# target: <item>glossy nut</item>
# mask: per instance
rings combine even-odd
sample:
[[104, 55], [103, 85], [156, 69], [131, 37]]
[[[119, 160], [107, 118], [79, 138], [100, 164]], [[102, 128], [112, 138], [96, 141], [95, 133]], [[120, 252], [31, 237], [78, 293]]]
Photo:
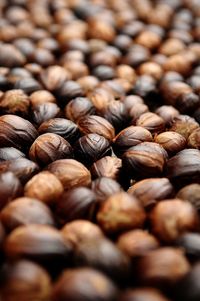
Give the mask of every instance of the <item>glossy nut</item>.
[[93, 177], [96, 178], [105, 177], [117, 180], [120, 176], [120, 174], [122, 166], [122, 160], [117, 157], [105, 156], [95, 162], [94, 162], [90, 170]]
[[186, 139], [180, 134], [175, 132], [169, 131], [167, 131], [160, 134], [155, 137], [155, 142], [159, 144], [170, 154], [176, 153], [184, 149], [186, 143]]
[[143, 127], [148, 130], [153, 134], [159, 133], [163, 131], [164, 131], [165, 126], [165, 122], [164, 121], [161, 117], [154, 113], [149, 112], [141, 115], [138, 119], [136, 123], [137, 126]]
[[178, 192], [176, 196], [177, 198], [189, 201], [197, 210], [200, 210], [200, 185], [193, 183], [195, 184], [190, 184], [185, 186], [181, 189]]

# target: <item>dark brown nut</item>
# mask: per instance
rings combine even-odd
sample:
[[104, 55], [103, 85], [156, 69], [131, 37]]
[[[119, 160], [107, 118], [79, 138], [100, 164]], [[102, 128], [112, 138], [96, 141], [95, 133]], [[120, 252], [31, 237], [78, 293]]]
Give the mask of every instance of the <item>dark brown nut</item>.
[[141, 228], [145, 222], [146, 216], [144, 210], [137, 199], [131, 196], [124, 192], [119, 192], [109, 197], [102, 205], [101, 205], [97, 215], [97, 220], [99, 224], [105, 232], [110, 234], [114, 233], [118, 233], [124, 231], [136, 228]]
[[43, 67], [47, 67], [54, 64], [55, 63], [55, 59], [54, 56], [49, 50], [40, 48], [36, 48], [33, 54], [33, 61], [37, 63], [38, 64]]
[[146, 62], [140, 65], [138, 70], [140, 75], [145, 75], [143, 74], [152, 76], [156, 80], [160, 80], [163, 74], [163, 71], [162, 67], [158, 64], [154, 62]]
[[84, 97], [77, 97], [69, 102], [66, 106], [65, 109], [65, 114], [67, 118], [75, 122], [77, 122], [81, 117], [94, 114], [95, 112], [95, 108], [91, 101], [88, 98]]
[[19, 89], [23, 90], [26, 94], [30, 94], [34, 92], [42, 89], [42, 87], [40, 83], [38, 81], [31, 77], [27, 77], [29, 78], [22, 78], [16, 81], [15, 85], [14, 86], [15, 89]]
[[0, 188], [1, 192], [0, 203], [0, 210], [10, 202], [17, 197], [22, 195], [23, 193], [23, 188], [18, 178], [11, 172], [2, 172], [0, 175]]
[[39, 64], [33, 63], [29, 63], [25, 65], [26, 70], [28, 70], [33, 76], [37, 76], [41, 73], [43, 69], [42, 68]]
[[[51, 295], [51, 282], [50, 278], [48, 274], [41, 266], [30, 261], [25, 260], [21, 260], [11, 264], [7, 264], [4, 268], [2, 273], [3, 275], [3, 279], [1, 287], [1, 292], [2, 300], [9, 301], [13, 301], [19, 298], [22, 301], [28, 301], [35, 300], [48, 301]], [[29, 271], [29, 275], [27, 277], [27, 271]]]
[[179, 111], [172, 106], [166, 105], [162, 105], [164, 106], [161, 106], [154, 112], [158, 115], [162, 118], [163, 118], [166, 124], [166, 125], [170, 125], [173, 119], [179, 115]]
[[6, 92], [5, 92], [3, 96], [0, 101], [0, 109], [1, 113], [6, 114], [14, 114], [22, 116], [27, 116], [29, 109], [30, 102], [27, 95], [21, 90], [10, 90]]
[[59, 179], [53, 174], [48, 171], [42, 171], [36, 175], [31, 178], [26, 184], [24, 188], [24, 194], [26, 197], [35, 198], [49, 205], [55, 203], [61, 196], [64, 190], [63, 186]]
[[142, 230], [133, 230], [126, 232], [119, 236], [117, 242], [117, 244], [118, 248], [131, 258], [134, 259], [135, 257], [139, 257], [144, 255], [148, 253], [150, 251], [158, 248], [159, 247], [159, 243], [157, 239], [151, 234], [146, 231]]
[[151, 208], [153, 206], [159, 201], [163, 199], [165, 199], [171, 196], [172, 195], [174, 190], [172, 185], [168, 179], [166, 178], [154, 178], [150, 179], [145, 179], [138, 182], [133, 185], [128, 189], [128, 193], [139, 199], [142, 205], [147, 209]]
[[165, 242], [171, 242], [175, 240], [183, 233], [189, 231], [199, 231], [199, 223], [198, 216], [197, 212], [191, 203], [178, 199], [170, 199], [159, 202], [151, 212], [150, 217], [152, 232], [161, 240]]
[[110, 178], [116, 180], [120, 177], [121, 168], [122, 168], [122, 160], [116, 157], [106, 156], [104, 157], [93, 163], [93, 164], [90, 170], [93, 177], [96, 178], [105, 177]]
[[126, 291], [120, 295], [119, 301], [158, 301], [171, 301], [165, 297], [160, 291], [155, 289], [156, 288], [148, 288], [144, 287], [146, 288], [138, 288]]
[[102, 116], [106, 119], [113, 125], [117, 132], [118, 131], [119, 131], [126, 127], [129, 122], [129, 117], [127, 113], [127, 111], [123, 103], [119, 101], [110, 101], [104, 111]]
[[135, 125], [138, 118], [143, 114], [148, 112], [149, 110], [148, 106], [142, 103], [137, 103], [139, 104], [135, 104], [129, 111], [129, 114], [132, 119], [131, 124]]
[[11, 231], [17, 227], [22, 225], [35, 224], [54, 225], [54, 219], [50, 210], [46, 205], [39, 201], [40, 200], [25, 197], [21, 197], [14, 200], [6, 206], [3, 209], [0, 214], [0, 218], [3, 224], [8, 231]]
[[116, 77], [116, 74], [114, 68], [110, 66], [104, 65], [100, 65], [98, 66], [93, 69], [93, 73], [98, 79], [103, 81], [104, 80], [108, 80], [112, 79]]
[[93, 220], [94, 216], [96, 212], [96, 208], [97, 204], [96, 200], [96, 196], [94, 192], [88, 188], [84, 187], [76, 187], [69, 190], [62, 195], [56, 203], [56, 214], [58, 219], [61, 224], [64, 224], [73, 220], [78, 219], [86, 219]]
[[107, 155], [111, 155], [111, 150], [110, 143], [107, 139], [100, 135], [91, 133], [91, 134], [84, 135], [83, 137], [79, 138], [79, 140], [75, 143], [74, 148], [75, 156], [79, 161], [83, 162], [88, 165], [89, 165], [101, 158]]
[[31, 145], [38, 135], [37, 131], [31, 123], [27, 120], [15, 115], [4, 115], [0, 117], [0, 143], [1, 147], [8, 147], [10, 146], [19, 149], [27, 148], [30, 144]]
[[80, 242], [75, 251], [75, 255], [74, 259], [75, 261], [75, 265], [80, 266], [88, 266], [100, 270], [109, 276], [121, 282], [126, 280], [129, 273], [130, 269], [130, 262], [128, 258], [121, 250], [117, 248], [115, 244], [109, 240], [104, 238], [104, 239], [93, 240], [85, 241]]
[[84, 135], [92, 133], [96, 133], [96, 134], [100, 135], [109, 140], [112, 140], [115, 136], [115, 130], [111, 123], [104, 118], [101, 117], [96, 115], [89, 115], [91, 116], [86, 116], [79, 119], [78, 124], [80, 130]]
[[195, 261], [193, 260], [198, 260], [200, 257], [200, 234], [198, 233], [184, 233], [184, 234], [177, 238], [177, 239], [175, 242], [176, 246], [182, 248], [189, 259]]
[[88, 169], [81, 163], [73, 159], [62, 159], [64, 160], [59, 160], [55, 161], [49, 165], [48, 164], [47, 170], [54, 174], [60, 180], [63, 185], [65, 190], [72, 189], [70, 188], [81, 186], [89, 186], [91, 183], [91, 175]]
[[177, 100], [176, 106], [178, 107], [180, 112], [183, 113], [190, 114], [192, 113], [199, 107], [200, 103], [200, 99], [198, 95], [194, 93], [188, 93], [180, 95], [180, 96]]
[[200, 185], [198, 184], [189, 184], [191, 185], [186, 185], [186, 186], [179, 190], [176, 196], [177, 198], [189, 201], [199, 212], [200, 208]]
[[42, 72], [40, 77], [43, 85], [44, 85], [47, 90], [52, 91], [58, 90], [64, 83], [65, 81], [70, 79], [70, 76], [69, 72], [62, 67], [57, 65], [55, 65], [49, 67], [43, 71]]
[[111, 178], [101, 177], [99, 177], [99, 178], [92, 182], [92, 189], [94, 192], [96, 196], [96, 201], [100, 203], [105, 201], [106, 199], [114, 194], [122, 191], [120, 184]]
[[11, 160], [19, 158], [21, 158], [25, 157], [25, 154], [19, 150], [13, 147], [2, 147], [4, 148], [0, 148], [0, 162], [2, 161]]
[[26, 62], [26, 58], [25, 57], [20, 50], [17, 49], [14, 45], [8, 44], [1, 44], [0, 47], [1, 58], [0, 59], [0, 65], [4, 67], [8, 67], [11, 68], [19, 66], [23, 66]]
[[69, 223], [68, 223], [62, 228], [61, 233], [64, 239], [65, 240], [70, 242], [73, 246], [75, 248], [82, 242], [88, 241], [92, 240], [92, 241], [101, 239], [105, 236], [104, 235], [102, 231], [98, 225], [92, 223], [92, 222], [85, 220], [78, 220], [78, 219]]
[[131, 126], [124, 129], [119, 133], [117, 135], [114, 139], [113, 141], [114, 143], [113, 147], [115, 152], [121, 154], [125, 152], [129, 148], [138, 144], [146, 141], [151, 142], [153, 139], [151, 133], [146, 129], [142, 127], [138, 126]]
[[127, 150], [122, 157], [122, 162], [124, 170], [132, 177], [136, 178], [147, 177], [155, 176], [162, 173], [164, 169], [167, 157], [167, 153], [164, 149], [163, 147], [156, 143], [150, 142], [143, 142]]
[[138, 126], [143, 127], [150, 131], [152, 134], [156, 134], [164, 131], [165, 127], [165, 122], [163, 118], [154, 113], [148, 112], [143, 114], [137, 119], [136, 124]]
[[1, 220], [0, 222], [0, 251], [2, 249], [3, 243], [5, 236], [5, 231], [3, 227]]
[[166, 167], [166, 174], [167, 176], [170, 180], [178, 185], [184, 186], [184, 185], [196, 182], [199, 183], [200, 181], [200, 151], [195, 149], [185, 149], [180, 152], [168, 160]]
[[82, 301], [98, 301], [96, 300], [106, 301], [115, 300], [117, 296], [118, 292], [117, 288], [115, 286], [112, 281], [99, 271], [89, 268], [78, 268], [74, 269], [69, 269], [64, 272], [57, 281], [54, 286], [53, 291], [53, 300], [56, 301], [65, 301], [63, 300], [73, 301], [77, 300]]
[[200, 149], [200, 128], [195, 129], [189, 136], [188, 139], [188, 146], [192, 148], [195, 148]]
[[83, 94], [83, 90], [79, 83], [76, 81], [69, 80], [65, 82], [64, 82], [62, 86], [57, 90], [56, 94], [58, 98], [58, 99], [61, 103], [65, 105], [68, 101], [77, 97], [81, 97]]
[[73, 157], [71, 145], [62, 137], [56, 134], [52, 133], [45, 133], [47, 134], [40, 135], [34, 142], [31, 146], [29, 152], [29, 156], [32, 161], [34, 161], [40, 165], [44, 166], [47, 165], [52, 162], [59, 159], [69, 158]]
[[42, 124], [42, 123], [51, 119], [59, 116], [60, 112], [60, 109], [57, 104], [47, 102], [49, 103], [45, 103], [39, 104], [34, 106], [32, 111], [31, 113], [33, 122], [38, 126]]
[[187, 84], [183, 82], [175, 80], [171, 80], [167, 82], [165, 80], [163, 84], [161, 84], [161, 93], [165, 100], [167, 104], [174, 106], [176, 106], [177, 102], [181, 95], [187, 94], [192, 92], [192, 88]]
[[56, 261], [62, 258], [62, 260], [67, 258], [67, 257], [71, 251], [71, 244], [64, 241], [62, 236], [60, 232], [56, 229], [51, 226], [45, 225], [38, 225], [31, 224], [27, 225], [20, 226], [13, 230], [7, 237], [5, 243], [5, 252], [8, 258], [14, 259], [25, 258], [44, 263], [50, 263], [55, 260]]
[[62, 137], [71, 143], [78, 139], [80, 135], [80, 133], [78, 127], [73, 121], [65, 119], [66, 118], [53, 118], [42, 123], [38, 129], [39, 134], [49, 133], [53, 133], [58, 135]]
[[56, 101], [56, 100], [53, 94], [46, 90], [41, 90], [33, 92], [30, 96], [30, 100], [32, 107], [42, 104], [47, 103], [55, 103]]
[[160, 53], [170, 57], [171, 56], [177, 54], [181, 51], [184, 50], [185, 46], [184, 42], [179, 39], [175, 38], [169, 38], [164, 41], [160, 47], [159, 50]]
[[138, 274], [140, 283], [144, 285], [148, 285], [166, 289], [172, 286], [179, 280], [188, 273], [190, 269], [190, 265], [186, 258], [181, 250], [175, 248], [169, 247], [163, 247], [149, 252], [142, 257], [138, 262]]
[[198, 281], [200, 273], [200, 264], [198, 263], [196, 263], [188, 273], [183, 277], [180, 280], [174, 288], [174, 296], [175, 300], [190, 301], [196, 301], [198, 300], [200, 296], [199, 281]]
[[17, 158], [16, 160], [6, 161], [0, 162], [0, 173], [11, 172], [22, 182], [22, 184], [26, 183], [31, 177], [39, 171], [39, 166], [35, 163], [25, 158]]
[[92, 18], [89, 22], [88, 32], [89, 38], [95, 39], [99, 39], [105, 41], [109, 43], [113, 41], [115, 37], [115, 31], [113, 26], [107, 22], [106, 22], [100, 18], [98, 19]]
[[191, 117], [187, 115], [179, 115], [173, 119], [172, 124], [170, 130], [176, 132], [180, 134], [187, 139], [192, 132], [199, 127], [199, 124]]
[[154, 140], [155, 140], [155, 142], [159, 144], [167, 151], [169, 155], [174, 154], [184, 149], [184, 148], [186, 144], [186, 139], [180, 134], [176, 132], [170, 131], [166, 131], [156, 136]]

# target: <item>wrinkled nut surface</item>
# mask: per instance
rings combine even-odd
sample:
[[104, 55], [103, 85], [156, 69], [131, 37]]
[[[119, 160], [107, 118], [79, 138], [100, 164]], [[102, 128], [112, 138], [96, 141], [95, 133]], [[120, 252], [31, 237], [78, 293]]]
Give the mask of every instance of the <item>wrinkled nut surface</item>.
[[146, 216], [144, 210], [137, 199], [124, 192], [119, 192], [109, 197], [101, 206], [98, 212], [97, 216], [97, 220], [99, 224], [103, 229], [107, 233], [114, 233], [132, 229], [142, 227], [145, 221]]
[[61, 182], [62, 183], [65, 190], [67, 190], [73, 187], [82, 186], [89, 186], [91, 182], [91, 175], [88, 169], [81, 163], [73, 159], [62, 159], [64, 160], [59, 160], [52, 162], [49, 166], [48, 164], [47, 170], [56, 175]]

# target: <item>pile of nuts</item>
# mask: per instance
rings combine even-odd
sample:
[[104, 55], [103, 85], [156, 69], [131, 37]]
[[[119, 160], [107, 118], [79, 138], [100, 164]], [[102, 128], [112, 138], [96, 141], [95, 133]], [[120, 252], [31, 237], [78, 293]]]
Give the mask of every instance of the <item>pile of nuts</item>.
[[0, 301], [200, 301], [200, 90], [200, 0], [0, 0]]

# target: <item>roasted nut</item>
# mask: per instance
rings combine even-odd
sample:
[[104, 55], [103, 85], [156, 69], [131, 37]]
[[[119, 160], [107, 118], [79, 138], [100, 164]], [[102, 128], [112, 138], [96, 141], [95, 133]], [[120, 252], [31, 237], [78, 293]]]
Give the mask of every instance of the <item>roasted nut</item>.
[[64, 159], [62, 160], [58, 160], [53, 162], [49, 165], [47, 166], [47, 170], [56, 175], [63, 185], [65, 190], [67, 190], [74, 187], [81, 186], [89, 186], [91, 182], [91, 175], [89, 171], [84, 165], [77, 161], [72, 159]]
[[40, 135], [34, 142], [31, 146], [29, 152], [29, 156], [32, 161], [34, 161], [39, 164], [39, 165], [44, 166], [56, 160], [60, 159], [69, 158], [73, 157], [71, 145], [62, 137], [56, 134], [52, 133], [45, 133], [47, 134]]
[[7, 237], [5, 243], [5, 252], [8, 257], [13, 259], [26, 258], [45, 263], [49, 263], [53, 260], [57, 261], [62, 258], [63, 259], [67, 258], [71, 250], [71, 244], [64, 241], [60, 232], [56, 229], [50, 226], [44, 225], [35, 225], [31, 225], [20, 226], [13, 230]]
[[4, 94], [0, 101], [0, 109], [1, 113], [6, 114], [14, 114], [22, 116], [27, 116], [28, 114], [30, 102], [28, 96], [21, 90], [17, 90], [13, 89], [6, 92]]
[[50, 102], [45, 102], [47, 103], [42, 103], [34, 106], [32, 112], [32, 118], [34, 123], [38, 126], [42, 124], [42, 123], [51, 119], [59, 116], [60, 112], [60, 109], [57, 104]]
[[142, 206], [148, 209], [155, 205], [158, 201], [165, 199], [171, 196], [172, 195], [174, 190], [172, 185], [168, 179], [166, 178], [154, 178], [150, 179], [145, 179], [138, 182], [133, 185], [128, 189], [128, 194], [132, 195], [138, 199], [141, 202]]
[[159, 243], [157, 239], [146, 231], [142, 230], [133, 230], [126, 232], [119, 236], [117, 241], [117, 245], [119, 249], [123, 251], [126, 254], [133, 259], [136, 257], [138, 257], [142, 256], [146, 254], [150, 251], [158, 248], [159, 247]]
[[189, 231], [199, 231], [199, 221], [197, 212], [190, 202], [177, 199], [170, 199], [159, 202], [151, 212], [150, 217], [152, 232], [161, 240], [165, 242], [171, 242], [175, 240], [183, 233]]
[[36, 175], [31, 178], [26, 184], [24, 188], [24, 195], [31, 198], [35, 198], [43, 202], [51, 205], [51, 204], [56, 202], [61, 196], [64, 190], [63, 186], [59, 179], [53, 174], [48, 171], [42, 171]]
[[173, 121], [171, 126], [170, 131], [172, 131], [176, 132], [180, 134], [187, 139], [192, 132], [199, 127], [199, 124], [194, 119], [187, 115], [180, 115], [176, 117], [175, 117]]
[[53, 301], [61, 301], [66, 300], [71, 301], [80, 300], [84, 301], [88, 300], [93, 301], [100, 300], [104, 301], [115, 300], [117, 296], [118, 291], [117, 289], [110, 279], [100, 272], [96, 270], [89, 268], [78, 268], [74, 269], [70, 269], [65, 271], [60, 277], [55, 284], [53, 290]]
[[0, 189], [1, 193], [0, 202], [0, 210], [10, 202], [17, 197], [22, 195], [23, 193], [23, 188], [18, 178], [11, 172], [4, 172], [0, 174]]
[[169, 154], [173, 154], [183, 150], [186, 144], [186, 139], [180, 134], [176, 132], [170, 131], [166, 131], [156, 136], [155, 139], [154, 139], [156, 143], [160, 144], [168, 153]]
[[78, 139], [80, 135], [78, 127], [75, 123], [70, 120], [69, 120], [62, 118], [53, 118], [42, 123], [38, 129], [39, 134], [49, 133], [53, 133], [58, 135], [62, 137], [66, 140], [70, 142], [70, 143], [73, 142]]
[[200, 149], [200, 128], [198, 128], [193, 131], [192, 132], [189, 136], [188, 139], [188, 146], [192, 148], [195, 148]]
[[102, 136], [107, 139], [110, 140], [112, 140], [115, 136], [115, 130], [111, 123], [106, 120], [106, 119], [99, 116], [93, 115], [89, 115], [91, 116], [86, 116], [79, 119], [78, 124], [80, 130], [82, 134], [87, 135], [85, 134], [95, 133]]
[[175, 183], [181, 186], [184, 186], [184, 184], [189, 184], [195, 182], [200, 182], [200, 152], [199, 150], [191, 149], [186, 149], [181, 151], [174, 156], [170, 159], [168, 160], [166, 168], [166, 173], [167, 177]]
[[22, 197], [14, 200], [6, 206], [3, 209], [0, 214], [0, 218], [5, 227], [8, 231], [12, 231], [15, 228], [22, 225], [33, 224], [39, 224], [54, 225], [54, 219], [50, 210], [46, 205], [36, 199], [26, 198], [27, 197]]
[[[3, 272], [3, 281], [1, 287], [1, 297], [6, 301], [14, 301], [17, 297], [22, 301], [28, 301], [35, 300], [48, 301], [51, 295], [51, 281], [49, 276], [43, 268], [37, 264], [30, 261], [25, 260], [21, 260], [11, 264], [10, 263], [5, 266]], [[29, 275], [27, 277], [27, 271], [29, 271]]]
[[175, 242], [176, 246], [177, 246], [183, 249], [185, 253], [190, 260], [195, 260], [199, 259], [200, 255], [200, 237], [199, 233], [184, 233], [183, 235], [179, 236]]
[[189, 272], [190, 268], [190, 264], [185, 257], [182, 251], [178, 249], [170, 247], [163, 247], [149, 252], [139, 259], [138, 266], [138, 274], [141, 284], [159, 287], [168, 289]]
[[70, 75], [68, 71], [64, 68], [60, 66], [54, 65], [55, 66], [51, 66], [46, 69], [41, 73], [41, 77], [40, 77], [43, 84], [47, 90], [52, 91], [58, 90], [64, 83], [66, 80], [70, 79]]
[[96, 240], [101, 239], [104, 237], [103, 233], [98, 225], [92, 223], [92, 222], [85, 220], [80, 220], [76, 220], [68, 223], [62, 228], [61, 233], [63, 237], [66, 242], [70, 242], [73, 246], [75, 249], [79, 244], [79, 243], [92, 240], [92, 241]]
[[151, 133], [146, 129], [142, 127], [138, 126], [131, 126], [124, 129], [119, 133], [117, 135], [114, 139], [114, 151], [117, 153], [123, 153], [131, 147], [136, 145], [142, 142], [149, 141], [147, 142], [151, 142], [153, 138], [152, 137]]
[[129, 290], [122, 293], [119, 299], [119, 301], [148, 301], [170, 301], [163, 295], [162, 295], [160, 291], [155, 289], [156, 288], [138, 288], [130, 290]]
[[148, 130], [153, 134], [157, 134], [164, 131], [165, 126], [165, 122], [161, 117], [154, 113], [148, 112], [143, 114], [137, 119], [136, 124], [138, 126], [143, 127]]
[[156, 143], [150, 142], [144, 142], [130, 148], [126, 151], [122, 157], [123, 168], [130, 176], [138, 178], [155, 176], [162, 173], [164, 169], [165, 163], [167, 158], [167, 154], [163, 147]]
[[191, 185], [187, 185], [180, 190], [178, 192], [176, 196], [177, 198], [189, 201], [199, 212], [200, 208], [200, 185], [198, 184], [189, 184]]
[[100, 225], [105, 232], [110, 234], [124, 231], [136, 228], [142, 227], [146, 218], [145, 213], [138, 200], [124, 192], [119, 192], [109, 197], [102, 205], [101, 205], [97, 215], [97, 220]]
[[9, 161], [9, 160], [1, 162], [0, 163], [0, 173], [11, 172], [22, 182], [22, 184], [26, 183], [31, 177], [39, 171], [39, 168], [37, 164], [25, 158], [17, 158], [19, 159]]
[[104, 239], [93, 240], [85, 241], [80, 242], [77, 247], [75, 251], [75, 264], [78, 266], [87, 266], [95, 268], [100, 270], [105, 273], [109, 276], [121, 282], [126, 280], [129, 273], [130, 263], [128, 257], [120, 250], [109, 240], [104, 238]]
[[25, 149], [30, 145], [31, 145], [36, 138], [38, 134], [36, 129], [34, 127], [29, 121], [15, 115], [4, 115], [0, 117], [0, 141], [1, 147], [10, 147], [8, 146], [14, 147], [18, 149]]
[[171, 124], [173, 119], [179, 115], [179, 111], [172, 106], [168, 105], [164, 105], [162, 106], [161, 106], [154, 112], [158, 115], [163, 118], [166, 124], [167, 125]]
[[78, 139], [74, 146], [75, 158], [84, 163], [87, 165], [89, 165], [101, 158], [107, 155], [111, 155], [111, 150], [109, 141], [107, 139], [100, 135], [91, 133], [91, 134], [84, 135], [84, 136]]
[[66, 106], [65, 109], [65, 116], [69, 119], [75, 122], [77, 122], [80, 118], [85, 116], [94, 114], [95, 112], [95, 108], [91, 101], [88, 98], [84, 97], [77, 97], [69, 102]]
[[117, 158], [118, 157], [105, 156], [104, 157], [93, 163], [93, 164], [90, 171], [91, 171], [91, 173], [94, 178], [105, 177], [113, 179], [117, 179], [120, 178], [120, 172], [122, 167], [122, 163], [121, 159]]
[[56, 203], [56, 212], [58, 219], [61, 224], [64, 224], [73, 220], [85, 218], [86, 219], [92, 220], [94, 217], [96, 209], [96, 197], [94, 192], [88, 188], [84, 187], [77, 187], [69, 190], [62, 195]]
[[55, 103], [56, 101], [56, 100], [53, 94], [46, 90], [41, 90], [33, 92], [30, 96], [30, 102], [32, 106], [33, 107], [34, 107], [41, 104], [48, 103]]
[[19, 150], [13, 147], [2, 147], [4, 148], [0, 148], [0, 161], [12, 160], [14, 159], [21, 158], [25, 157], [25, 154]]

